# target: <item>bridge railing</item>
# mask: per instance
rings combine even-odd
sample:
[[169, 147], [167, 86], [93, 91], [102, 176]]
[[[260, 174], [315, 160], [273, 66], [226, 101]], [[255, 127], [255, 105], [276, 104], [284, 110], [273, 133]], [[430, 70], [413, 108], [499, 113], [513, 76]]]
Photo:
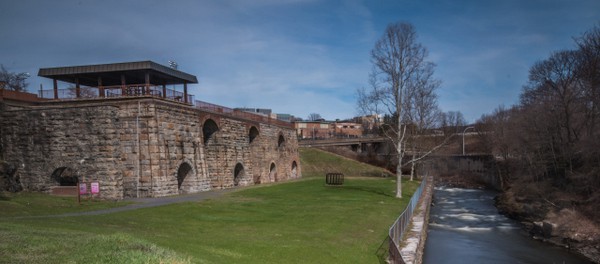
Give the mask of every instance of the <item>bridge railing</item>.
[[399, 246], [409, 224], [420, 197], [424, 189], [427, 184], [427, 177], [424, 177], [423, 180], [411, 198], [407, 206], [394, 223], [390, 228], [388, 233], [389, 243], [389, 251], [391, 263], [404, 263], [404, 262], [401, 256]]

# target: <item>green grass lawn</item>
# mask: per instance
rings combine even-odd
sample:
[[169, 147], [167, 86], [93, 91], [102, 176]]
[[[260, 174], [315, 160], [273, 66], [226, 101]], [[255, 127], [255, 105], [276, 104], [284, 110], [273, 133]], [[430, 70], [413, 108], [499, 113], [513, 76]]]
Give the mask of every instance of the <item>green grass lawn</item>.
[[82, 196], [80, 205], [77, 201], [77, 197], [62, 197], [52, 196], [42, 193], [38, 193], [24, 192], [16, 193], [0, 192], [0, 218], [7, 217], [30, 216], [51, 215], [98, 210], [123, 206], [131, 203], [130, 202], [116, 201], [110, 201], [94, 199], [90, 199]]
[[339, 172], [349, 176], [365, 176], [370, 177], [374, 176], [379, 177], [394, 177], [396, 175], [382, 168], [372, 166], [368, 164], [358, 162], [347, 158], [314, 148], [300, 148], [299, 150], [301, 159], [302, 173], [304, 178], [311, 177], [324, 177], [325, 173], [332, 172]]
[[[303, 180], [245, 189], [211, 200], [183, 203], [111, 214], [107, 215], [51, 218], [29, 218], [19, 219], [0, 217], [0, 263], [78, 263], [82, 262], [101, 263], [333, 263], [378, 263], [377, 250], [386, 237], [388, 228], [406, 205], [410, 195], [402, 199], [394, 198], [395, 183], [392, 178], [347, 178], [343, 186], [332, 187], [324, 185], [324, 178], [315, 176], [323, 173], [315, 170], [313, 176]], [[403, 183], [404, 193], [412, 194], [420, 182]], [[0, 201], [0, 210], [4, 209], [4, 201]]]

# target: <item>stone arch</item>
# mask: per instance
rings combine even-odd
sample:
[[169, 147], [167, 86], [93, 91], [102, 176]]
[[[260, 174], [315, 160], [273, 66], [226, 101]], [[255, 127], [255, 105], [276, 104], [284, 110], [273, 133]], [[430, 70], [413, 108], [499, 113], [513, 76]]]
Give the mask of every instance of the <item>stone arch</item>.
[[285, 138], [282, 133], [279, 133], [277, 146], [278, 148], [282, 148], [285, 144]]
[[66, 166], [64, 166], [56, 169], [52, 172], [51, 177], [55, 182], [57, 184], [60, 186], [76, 186], [79, 181], [78, 175], [77, 174], [75, 170], [70, 167]]
[[298, 169], [297, 162], [295, 161], [293, 161], [291, 165], [291, 170], [290, 172], [291, 178], [297, 178], [298, 174]]
[[259, 131], [255, 126], [251, 126], [253, 127], [250, 127], [248, 135], [249, 137], [249, 143], [251, 144], [259, 135]]
[[210, 119], [207, 119], [203, 124], [202, 128], [203, 134], [203, 138], [205, 146], [209, 141], [210, 140], [214, 138], [214, 134], [219, 130], [219, 128], [217, 124], [214, 120]]
[[240, 182], [245, 176], [245, 172], [244, 167], [241, 163], [237, 163], [234, 169], [234, 178], [233, 176], [234, 182], [234, 186], [238, 186]]
[[273, 161], [270, 165], [269, 172], [269, 179], [271, 179], [275, 182], [277, 182], [278, 181], [277, 176], [277, 170], [276, 165]]
[[187, 161], [183, 161], [178, 167], [176, 171], [177, 187], [178, 192], [181, 193], [188, 193], [192, 191], [193, 187], [193, 182], [194, 182], [193, 178], [195, 177], [196, 173], [193, 166]]

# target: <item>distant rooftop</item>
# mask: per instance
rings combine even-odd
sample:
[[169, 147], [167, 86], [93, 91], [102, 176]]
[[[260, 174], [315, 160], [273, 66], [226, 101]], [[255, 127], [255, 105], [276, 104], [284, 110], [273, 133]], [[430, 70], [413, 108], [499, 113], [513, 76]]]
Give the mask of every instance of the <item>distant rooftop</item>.
[[196, 76], [181, 71], [150, 61], [139, 61], [135, 62], [129, 62], [105, 64], [87, 65], [46, 68], [39, 68], [38, 76], [44, 77], [70, 83], [74, 83], [78, 80], [81, 85], [90, 86], [97, 86], [100, 78], [103, 86], [122, 85], [122, 76], [128, 84], [139, 84], [146, 83], [146, 73], [148, 73], [150, 83], [160, 85], [167, 85], [189, 83], [198, 83]]

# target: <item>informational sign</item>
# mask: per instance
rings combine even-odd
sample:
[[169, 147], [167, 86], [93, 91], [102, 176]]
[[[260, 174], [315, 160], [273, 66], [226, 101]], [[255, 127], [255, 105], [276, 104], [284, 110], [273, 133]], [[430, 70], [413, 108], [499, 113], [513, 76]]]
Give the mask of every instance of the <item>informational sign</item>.
[[99, 183], [97, 182], [92, 182], [91, 185], [91, 193], [94, 194], [98, 194], [99, 192]]
[[79, 186], [79, 192], [80, 196], [82, 194], [87, 194], [87, 184], [85, 183], [80, 183]]

